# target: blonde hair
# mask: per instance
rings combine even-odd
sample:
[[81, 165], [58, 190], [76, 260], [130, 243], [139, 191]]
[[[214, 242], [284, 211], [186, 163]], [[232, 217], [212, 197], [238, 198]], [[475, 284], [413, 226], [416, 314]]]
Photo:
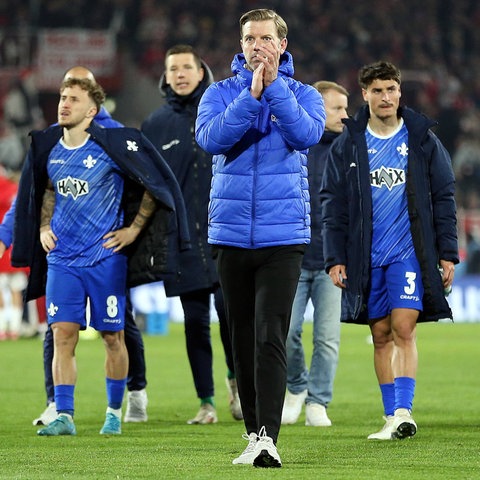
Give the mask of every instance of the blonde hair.
[[274, 10], [268, 9], [255, 9], [247, 12], [242, 15], [239, 21], [240, 27], [240, 37], [243, 38], [243, 27], [247, 22], [252, 21], [260, 21], [273, 20], [276, 26], [278, 38], [282, 40], [287, 37], [288, 28], [286, 23], [281, 16], [277, 14]]

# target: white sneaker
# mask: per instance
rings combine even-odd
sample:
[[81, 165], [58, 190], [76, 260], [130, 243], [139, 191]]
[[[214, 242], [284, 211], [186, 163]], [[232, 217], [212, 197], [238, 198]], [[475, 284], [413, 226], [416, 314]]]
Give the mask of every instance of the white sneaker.
[[258, 439], [257, 434], [253, 432], [249, 434], [245, 433], [241, 437], [249, 442], [245, 450], [241, 453], [239, 457], [235, 458], [231, 463], [235, 465], [241, 464], [252, 465], [255, 457], [255, 449]]
[[42, 425], [47, 426], [55, 420], [56, 420], [58, 415], [57, 416], [56, 406], [55, 402], [51, 402], [42, 413], [39, 417], [33, 420], [32, 424], [36, 426], [37, 425]]
[[243, 415], [241, 405], [238, 392], [237, 382], [235, 378], [232, 379], [226, 378], [226, 383], [228, 391], [229, 399], [229, 405], [230, 411], [232, 415], [235, 420], [243, 420]]
[[394, 420], [394, 416], [390, 415], [391, 416], [384, 416], [385, 423], [381, 430], [378, 432], [370, 434], [367, 438], [377, 440], [392, 440], [392, 435], [394, 431], [393, 424]]
[[137, 391], [129, 391], [127, 394], [127, 405], [126, 412], [124, 418], [124, 423], [135, 423], [146, 422], [148, 419], [147, 410], [148, 400], [146, 390], [142, 389]]
[[395, 411], [393, 424], [392, 426], [393, 430], [392, 434], [392, 438], [401, 439], [412, 437], [416, 434], [417, 430], [417, 426], [411, 415], [411, 413], [408, 409], [400, 408]]
[[327, 414], [325, 406], [315, 403], [307, 403], [305, 411], [306, 417], [305, 424], [306, 426], [321, 427], [328, 427], [332, 425], [332, 423]]
[[197, 414], [194, 418], [187, 421], [187, 424], [206, 424], [217, 423], [218, 421], [216, 410], [211, 404], [207, 403], [201, 405], [200, 409]]
[[282, 463], [276, 447], [271, 437], [268, 437], [266, 432], [265, 427], [262, 427], [259, 433], [258, 438], [253, 454], [254, 458], [253, 463], [254, 467], [267, 468], [278, 468], [282, 466]]
[[287, 390], [283, 407], [281, 423], [284, 424], [292, 424], [296, 423], [300, 414], [308, 392], [305, 390], [299, 394], [294, 394]]

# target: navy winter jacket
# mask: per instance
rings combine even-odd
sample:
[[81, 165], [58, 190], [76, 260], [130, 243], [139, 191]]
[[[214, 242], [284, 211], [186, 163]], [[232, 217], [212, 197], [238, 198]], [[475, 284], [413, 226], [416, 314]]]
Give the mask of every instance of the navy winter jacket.
[[306, 244], [310, 242], [310, 212], [306, 154], [309, 147], [318, 143], [323, 132], [325, 123], [325, 112], [322, 98], [318, 91], [293, 79], [293, 59], [286, 51], [280, 58], [279, 75], [275, 81], [265, 89], [259, 102], [250, 94], [252, 72], [245, 67], [244, 54], [237, 54], [231, 64], [234, 76], [213, 84], [207, 89], [200, 102], [196, 126], [196, 138], [202, 148], [213, 155], [213, 178], [210, 196], [209, 217], [209, 243], [251, 249], [283, 245]]
[[[128, 286], [132, 287], [140, 284], [161, 280], [176, 270], [176, 252], [190, 247], [185, 207], [179, 186], [172, 172], [159, 153], [139, 130], [131, 128], [103, 128], [93, 122], [87, 130], [92, 137], [120, 167], [125, 172], [125, 184], [123, 202], [125, 213], [125, 224], [129, 225], [138, 211], [145, 188], [158, 200], [158, 208], [146, 228], [132, 245], [127, 247], [126, 252], [129, 258]], [[27, 300], [44, 295], [47, 265], [45, 253], [40, 243], [39, 231], [40, 225], [40, 216], [43, 194], [48, 181], [47, 162], [50, 151], [62, 136], [63, 129], [58, 126], [53, 126], [41, 131], [32, 132], [32, 144], [26, 159], [20, 181], [16, 204], [14, 228], [14, 243], [11, 262], [15, 266], [29, 266], [31, 270], [26, 295]]]
[[325, 131], [321, 138], [320, 142], [309, 149], [308, 157], [308, 178], [310, 195], [311, 213], [311, 241], [306, 251], [303, 259], [302, 268], [312, 271], [324, 269], [323, 248], [322, 223], [322, 215], [320, 197], [320, 191], [325, 167], [329, 151], [333, 141], [340, 134], [329, 131]]
[[[372, 229], [372, 211], [370, 177], [365, 132], [369, 116], [368, 106], [363, 106], [355, 118], [344, 119], [346, 129], [333, 143], [328, 158], [321, 190], [325, 266], [327, 273], [331, 266], [340, 264], [347, 265], [347, 288], [342, 290], [342, 322], [368, 323], [368, 312], [366, 306], [370, 288], [370, 260]], [[409, 134], [409, 149], [406, 185], [411, 231], [416, 255], [420, 265], [424, 290], [423, 303], [424, 309], [418, 321], [434, 321], [445, 318], [452, 318], [452, 313], [444, 294], [442, 281], [438, 269], [439, 259], [459, 263], [456, 224], [456, 209], [454, 197], [454, 179], [450, 156], [437, 137], [430, 129], [435, 123], [423, 115], [405, 107], [399, 110]]]
[[211, 247], [208, 243], [208, 210], [209, 196], [212, 174], [212, 157], [197, 145], [194, 130], [198, 104], [205, 90], [214, 81], [208, 65], [202, 63], [205, 74], [198, 87], [189, 96], [179, 96], [166, 84], [164, 75], [160, 81], [160, 91], [168, 102], [156, 110], [143, 122], [141, 129], [145, 135], [162, 154], [178, 180], [185, 201], [192, 248], [180, 253], [177, 274], [163, 281], [167, 296], [175, 296], [198, 290], [209, 289], [213, 291], [219, 284], [216, 270], [212, 255]]

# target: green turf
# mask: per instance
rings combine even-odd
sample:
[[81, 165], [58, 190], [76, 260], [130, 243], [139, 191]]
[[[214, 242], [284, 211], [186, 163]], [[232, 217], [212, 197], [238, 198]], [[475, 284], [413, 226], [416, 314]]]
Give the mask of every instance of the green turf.
[[[372, 364], [372, 346], [367, 343], [366, 327], [342, 325], [341, 353], [333, 401], [328, 411], [334, 426], [328, 428], [305, 428], [303, 413], [296, 425], [282, 427], [278, 447], [284, 464], [282, 469], [261, 470], [248, 466], [233, 466], [230, 461], [247, 445], [242, 438], [243, 424], [233, 420], [229, 413], [224, 378], [226, 373], [217, 325], [212, 325], [215, 359], [216, 400], [219, 417], [219, 424], [202, 426], [186, 425], [186, 420], [194, 415], [198, 407], [184, 346], [183, 326], [172, 324], [168, 336], [145, 336], [148, 375], [149, 421], [145, 424], [124, 424], [122, 436], [105, 438], [99, 435], [105, 412], [105, 391], [103, 369], [103, 347], [100, 340], [81, 340], [77, 352], [79, 376], [76, 392], [76, 437], [38, 437], [31, 422], [44, 408], [42, 345], [38, 339], [23, 339], [17, 342], [0, 342], [0, 479], [254, 479], [258, 478], [309, 479], [480, 479], [480, 407], [479, 352], [480, 324], [446, 324], [422, 324], [418, 329], [419, 365], [414, 413], [419, 429], [417, 436], [405, 441], [383, 442], [366, 441], [366, 436], [383, 425], [381, 404]], [[307, 352], [311, 349], [311, 324], [306, 324], [305, 331]]]

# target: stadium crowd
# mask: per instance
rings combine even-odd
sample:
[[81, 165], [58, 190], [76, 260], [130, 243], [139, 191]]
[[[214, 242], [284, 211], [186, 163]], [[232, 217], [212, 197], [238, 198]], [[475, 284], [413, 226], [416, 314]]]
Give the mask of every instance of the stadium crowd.
[[[320, 79], [332, 79], [345, 86], [350, 92], [350, 112], [355, 112], [362, 102], [356, 76], [359, 67], [379, 59], [388, 60], [400, 66], [402, 73], [402, 102], [439, 121], [435, 131], [452, 156], [457, 180], [457, 201], [460, 209], [480, 210], [480, 194], [477, 181], [480, 177], [480, 56], [480, 3], [474, 0], [425, 0], [420, 8], [414, 0], [373, 0], [369, 2], [351, 2], [328, 0], [292, 0], [288, 2], [263, 0], [262, 7], [275, 9], [289, 20], [288, 48], [295, 58], [295, 77], [305, 83], [313, 83]], [[35, 34], [41, 28], [67, 28], [108, 29], [116, 34], [120, 53], [129, 55], [141, 73], [156, 83], [163, 72], [163, 62], [167, 49], [174, 44], [185, 43], [195, 45], [218, 79], [232, 75], [229, 68], [232, 52], [239, 51], [239, 33], [232, 21], [245, 11], [259, 6], [257, 2], [236, 0], [191, 2], [184, 0], [55, 0], [4, 0], [0, 5], [0, 113], [3, 133], [18, 128], [3, 107], [12, 89], [22, 87], [18, 82], [1, 82], [4, 68], [15, 67], [23, 71], [35, 65]], [[27, 126], [42, 124], [38, 112], [30, 117]], [[35, 95], [25, 99], [27, 105], [35, 104]], [[25, 139], [25, 126], [17, 131]]]

